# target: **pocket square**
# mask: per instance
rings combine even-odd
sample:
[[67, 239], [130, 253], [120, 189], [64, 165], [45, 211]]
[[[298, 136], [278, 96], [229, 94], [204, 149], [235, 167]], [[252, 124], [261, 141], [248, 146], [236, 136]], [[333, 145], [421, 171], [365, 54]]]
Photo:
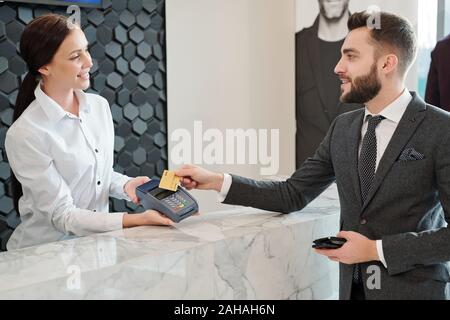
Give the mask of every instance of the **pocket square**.
[[400, 162], [401, 161], [422, 160], [423, 158], [424, 160], [425, 156], [413, 148], [408, 148], [403, 150], [399, 158]]

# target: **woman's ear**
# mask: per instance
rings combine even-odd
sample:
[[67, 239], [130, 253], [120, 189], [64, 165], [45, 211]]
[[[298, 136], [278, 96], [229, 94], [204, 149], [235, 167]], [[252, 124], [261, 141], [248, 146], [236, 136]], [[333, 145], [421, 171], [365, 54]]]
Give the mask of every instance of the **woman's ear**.
[[51, 72], [50, 73], [50, 69], [48, 65], [47, 65], [45, 66], [44, 66], [39, 69], [38, 70], [39, 73], [44, 76], [50, 76]]

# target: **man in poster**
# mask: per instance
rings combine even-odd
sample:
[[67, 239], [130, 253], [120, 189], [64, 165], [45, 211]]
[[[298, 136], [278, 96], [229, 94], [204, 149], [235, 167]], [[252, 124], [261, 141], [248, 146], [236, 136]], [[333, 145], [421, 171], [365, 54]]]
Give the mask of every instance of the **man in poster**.
[[320, 12], [313, 25], [300, 31], [296, 35], [296, 120], [297, 124], [296, 143], [296, 164], [297, 168], [309, 157], [311, 157], [325, 136], [333, 120], [340, 114], [354, 110], [361, 106], [339, 103], [340, 89], [340, 81], [333, 71], [336, 64], [340, 58], [340, 49], [348, 32], [347, 23], [350, 14], [348, 10], [349, 0], [318, 0]]

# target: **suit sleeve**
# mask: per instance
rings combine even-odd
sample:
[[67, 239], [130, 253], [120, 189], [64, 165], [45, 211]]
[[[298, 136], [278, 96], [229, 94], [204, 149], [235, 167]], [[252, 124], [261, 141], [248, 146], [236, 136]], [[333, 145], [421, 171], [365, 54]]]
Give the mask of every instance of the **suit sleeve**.
[[333, 133], [338, 117], [331, 126], [326, 136], [316, 151], [312, 158], [308, 158], [303, 164], [290, 178], [283, 182], [267, 181], [258, 181], [234, 175], [232, 175], [232, 183], [229, 191], [223, 203], [230, 204], [248, 206], [258, 208], [265, 210], [288, 213], [302, 209], [310, 202], [323, 192], [329, 185], [335, 181], [335, 176], [330, 151]]
[[[450, 261], [450, 230], [448, 226], [447, 227], [421, 232], [411, 232], [383, 237], [382, 240], [383, 250], [387, 265], [389, 275], [395, 275], [409, 271], [419, 267]], [[450, 138], [450, 134], [442, 134], [442, 140], [436, 145], [440, 146], [436, 150], [435, 171], [436, 180], [440, 202], [442, 206], [446, 222], [450, 224], [450, 148], [448, 142]], [[437, 212], [441, 208], [434, 208]]]

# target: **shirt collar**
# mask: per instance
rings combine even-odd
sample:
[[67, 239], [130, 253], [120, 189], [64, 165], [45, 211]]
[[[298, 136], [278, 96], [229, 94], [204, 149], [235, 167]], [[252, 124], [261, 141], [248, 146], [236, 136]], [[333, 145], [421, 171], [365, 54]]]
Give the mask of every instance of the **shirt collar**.
[[85, 92], [81, 90], [75, 90], [75, 94], [77, 97], [80, 105], [79, 108], [80, 111], [83, 112], [89, 113], [90, 111], [90, 106]]
[[[399, 97], [386, 107], [378, 114], [391, 121], [397, 123], [399, 123], [408, 105], [412, 101], [412, 97], [410, 93], [406, 88]], [[366, 121], [368, 115], [373, 115], [366, 107], [365, 110], [364, 121]]]
[[[41, 87], [42, 83], [41, 81], [37, 86], [34, 93], [37, 101], [44, 112], [50, 121], [54, 122], [58, 122], [67, 115], [67, 112], [55, 101], [46, 94], [43, 91]], [[80, 105], [79, 108], [79, 112], [84, 111], [88, 113], [90, 111], [90, 107], [87, 101], [86, 94], [81, 90], [75, 90], [75, 93], [78, 99]]]

